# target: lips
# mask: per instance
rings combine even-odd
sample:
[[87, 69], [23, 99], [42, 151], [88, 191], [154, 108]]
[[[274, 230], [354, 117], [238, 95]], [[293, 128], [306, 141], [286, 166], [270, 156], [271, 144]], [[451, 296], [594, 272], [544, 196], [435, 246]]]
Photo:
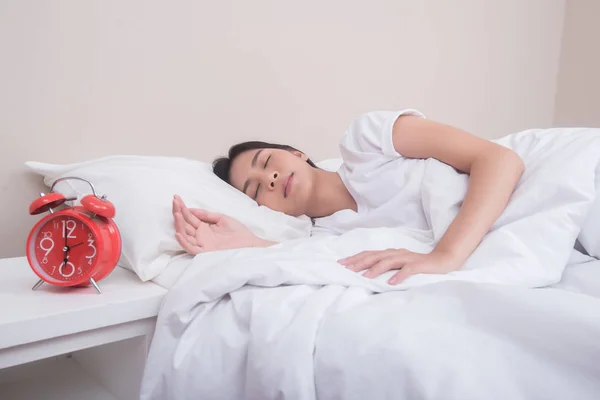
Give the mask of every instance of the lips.
[[293, 177], [294, 173], [292, 173], [288, 178], [285, 183], [284, 188], [284, 197], [287, 197], [290, 192], [292, 187]]

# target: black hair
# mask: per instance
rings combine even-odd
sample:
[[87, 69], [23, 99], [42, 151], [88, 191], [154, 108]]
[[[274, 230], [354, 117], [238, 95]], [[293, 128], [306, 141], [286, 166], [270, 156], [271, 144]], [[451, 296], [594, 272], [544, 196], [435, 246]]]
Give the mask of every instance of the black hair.
[[[249, 141], [247, 142], [243, 142], [235, 145], [230, 148], [227, 157], [221, 157], [214, 160], [213, 165], [213, 172], [222, 180], [230, 184], [230, 173], [231, 165], [237, 156], [248, 150], [261, 149], [277, 149], [291, 151], [300, 151], [293, 147], [288, 145], [277, 144], [258, 141]], [[309, 159], [307, 159], [307, 163], [314, 168], [319, 168]]]

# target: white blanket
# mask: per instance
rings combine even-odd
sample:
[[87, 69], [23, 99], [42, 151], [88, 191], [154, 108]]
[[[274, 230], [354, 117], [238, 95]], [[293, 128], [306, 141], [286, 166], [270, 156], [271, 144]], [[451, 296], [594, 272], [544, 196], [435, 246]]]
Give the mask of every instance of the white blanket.
[[[142, 384], [142, 399], [362, 399], [409, 398], [432, 399], [590, 399], [596, 399], [600, 390], [600, 289], [582, 294], [559, 282], [570, 257], [580, 227], [597, 192], [596, 171], [600, 154], [600, 134], [591, 130], [549, 130], [516, 134], [499, 141], [519, 151], [528, 167], [506, 211], [461, 271], [449, 274], [413, 276], [395, 287], [385, 282], [394, 271], [372, 280], [342, 268], [335, 260], [365, 249], [404, 248], [425, 253], [435, 245], [459, 208], [468, 178], [431, 159], [423, 185], [424, 204], [432, 232], [418, 232], [405, 229], [360, 229], [341, 236], [300, 239], [264, 249], [233, 250], [196, 256], [164, 299]], [[556, 284], [556, 288], [531, 289]]]

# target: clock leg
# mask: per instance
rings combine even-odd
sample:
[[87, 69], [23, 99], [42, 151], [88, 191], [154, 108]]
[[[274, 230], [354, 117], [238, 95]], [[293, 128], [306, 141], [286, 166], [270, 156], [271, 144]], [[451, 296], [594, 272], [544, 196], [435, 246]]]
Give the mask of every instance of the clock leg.
[[34, 291], [40, 287], [44, 282], [41, 278], [32, 288], [33, 292]]
[[101, 294], [102, 293], [98, 285], [94, 279], [92, 278], [90, 278], [90, 283], [92, 284], [99, 294]]

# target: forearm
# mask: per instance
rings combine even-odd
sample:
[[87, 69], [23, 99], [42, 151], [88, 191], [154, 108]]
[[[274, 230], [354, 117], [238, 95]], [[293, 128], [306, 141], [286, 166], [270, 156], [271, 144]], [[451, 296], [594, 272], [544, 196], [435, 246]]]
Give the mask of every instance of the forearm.
[[482, 157], [473, 162], [470, 172], [469, 185], [461, 209], [435, 248], [433, 252], [441, 252], [449, 255], [454, 262], [457, 268], [461, 266], [477, 247], [483, 238], [504, 210], [524, 169], [524, 165], [520, 158], [513, 152], [501, 149], [486, 158]]

